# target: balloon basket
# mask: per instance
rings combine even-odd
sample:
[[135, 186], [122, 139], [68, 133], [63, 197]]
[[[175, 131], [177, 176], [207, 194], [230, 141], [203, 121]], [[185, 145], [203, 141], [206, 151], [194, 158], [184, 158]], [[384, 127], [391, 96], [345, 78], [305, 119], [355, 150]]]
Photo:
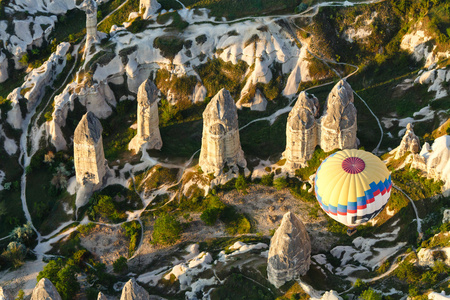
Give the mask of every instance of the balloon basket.
[[347, 235], [350, 236], [354, 235], [357, 231], [357, 229], [355, 228], [348, 228], [347, 231]]

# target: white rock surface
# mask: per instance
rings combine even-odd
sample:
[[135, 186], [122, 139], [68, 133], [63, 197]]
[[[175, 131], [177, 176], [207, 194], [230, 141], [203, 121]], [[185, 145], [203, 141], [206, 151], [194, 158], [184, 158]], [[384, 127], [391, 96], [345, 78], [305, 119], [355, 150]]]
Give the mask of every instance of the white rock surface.
[[161, 4], [156, 0], [140, 0], [140, 4], [139, 6], [141, 13], [143, 10], [143, 19], [147, 19], [153, 15], [154, 14], [161, 8]]
[[125, 285], [122, 290], [122, 294], [121, 295], [120, 300], [150, 300], [150, 297], [148, 293], [144, 288], [137, 284], [134, 278], [131, 278]]
[[97, 26], [97, 2], [93, 0], [85, 0], [83, 3], [83, 9], [85, 10], [86, 14], [86, 35], [87, 43], [91, 42], [92, 41], [98, 41]]
[[450, 266], [450, 247], [445, 247], [443, 248], [435, 248], [431, 249], [425, 248], [421, 248], [417, 254], [418, 258], [418, 264], [423, 267], [433, 267], [436, 261], [436, 260], [435, 256], [440, 254], [440, 255], [444, 256], [445, 259], [443, 261], [446, 265]]
[[442, 223], [446, 223], [450, 222], [450, 209], [445, 209], [443, 215]]
[[438, 293], [436, 292], [430, 292], [432, 293], [428, 294], [428, 299], [433, 300], [445, 300], [450, 299], [450, 295], [445, 295], [445, 292]]
[[14, 298], [9, 291], [6, 291], [8, 290], [2, 288], [1, 286], [0, 289], [0, 300], [14, 300]]
[[399, 146], [393, 150], [395, 153], [394, 159], [398, 159], [404, 155], [408, 152], [415, 154], [420, 152], [420, 142], [419, 138], [415, 135], [411, 123], [408, 123], [406, 131]]

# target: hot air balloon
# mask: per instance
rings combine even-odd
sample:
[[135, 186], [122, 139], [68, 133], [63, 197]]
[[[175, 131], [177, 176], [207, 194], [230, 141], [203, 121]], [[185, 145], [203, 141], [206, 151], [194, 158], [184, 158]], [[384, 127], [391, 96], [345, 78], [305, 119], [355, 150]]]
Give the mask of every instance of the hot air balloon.
[[315, 195], [322, 209], [333, 219], [345, 225], [350, 229], [346, 232], [350, 235], [355, 232], [354, 227], [367, 222], [383, 210], [388, 201], [391, 192], [392, 184], [390, 173], [383, 162], [377, 157], [371, 153], [362, 150], [350, 149], [345, 149], [337, 152], [327, 157], [322, 163], [316, 173], [315, 180]]

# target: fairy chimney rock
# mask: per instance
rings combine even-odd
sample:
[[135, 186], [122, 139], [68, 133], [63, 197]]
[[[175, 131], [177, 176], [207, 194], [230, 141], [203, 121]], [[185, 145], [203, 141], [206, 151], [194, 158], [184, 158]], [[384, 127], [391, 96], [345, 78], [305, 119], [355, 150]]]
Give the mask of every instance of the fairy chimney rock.
[[213, 173], [219, 175], [226, 163], [229, 168], [237, 168], [237, 165], [246, 168], [246, 162], [240, 143], [237, 110], [235, 103], [228, 90], [222, 89], [212, 99], [203, 112], [203, 128], [202, 143], [199, 164], [205, 174]]
[[83, 186], [90, 184], [92, 185], [94, 190], [101, 187], [104, 177], [107, 171], [107, 164], [104, 156], [102, 136], [102, 125], [92, 112], [87, 112], [82, 118], [75, 130], [74, 139], [74, 160], [77, 183]]
[[268, 264], [267, 268], [268, 278], [271, 283], [278, 288], [286, 282], [303, 276], [309, 269], [310, 265], [311, 245], [309, 236], [304, 225], [296, 215], [288, 211], [283, 217], [280, 227], [276, 231], [271, 240], [268, 258]]
[[86, 13], [86, 37], [87, 41], [96, 41], [98, 40], [97, 27], [97, 2], [94, 0], [85, 0], [83, 7]]
[[324, 114], [321, 119], [321, 129], [320, 146], [326, 153], [337, 148], [342, 149], [349, 149], [357, 147], [357, 139], [356, 135], [357, 127], [357, 112], [354, 104], [353, 91], [350, 85], [345, 80], [341, 80], [334, 86], [327, 99], [327, 102]]
[[286, 149], [283, 156], [286, 160], [285, 167], [294, 170], [304, 166], [308, 160], [312, 158], [317, 142], [318, 136], [316, 119], [319, 109], [319, 100], [313, 95], [309, 95], [305, 92], [301, 92], [295, 104], [288, 117], [286, 131]]
[[150, 297], [148, 293], [144, 288], [137, 284], [134, 278], [131, 278], [125, 285], [122, 290], [122, 294], [121, 295], [120, 300], [148, 300], [151, 298]]
[[108, 298], [101, 292], [99, 292], [97, 299], [98, 300], [108, 300]]
[[143, 19], [147, 19], [148, 18], [153, 14], [157, 12], [161, 7], [161, 4], [156, 0], [140, 0], [140, 4], [139, 6], [141, 13], [143, 10]]
[[407, 123], [406, 131], [399, 146], [395, 149], [395, 159], [398, 159], [404, 155], [408, 152], [411, 152], [412, 154], [416, 154], [420, 152], [420, 140], [415, 134], [412, 127], [411, 123]]
[[130, 142], [128, 148], [138, 153], [141, 148], [150, 149], [161, 149], [162, 145], [162, 140], [160, 135], [159, 126], [158, 106], [157, 97], [158, 92], [157, 88], [153, 82], [148, 79], [139, 86], [137, 99], [138, 103], [137, 120], [137, 134]]
[[31, 300], [61, 300], [61, 298], [55, 287], [52, 282], [48, 279], [46, 278], [42, 278], [38, 283], [34, 289], [32, 293]]

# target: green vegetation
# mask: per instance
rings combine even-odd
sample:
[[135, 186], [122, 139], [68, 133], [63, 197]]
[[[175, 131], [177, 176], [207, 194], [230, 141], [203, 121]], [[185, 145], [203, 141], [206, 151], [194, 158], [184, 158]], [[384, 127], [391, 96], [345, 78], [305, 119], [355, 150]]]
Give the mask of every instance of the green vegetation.
[[243, 193], [243, 194], [247, 194], [248, 185], [245, 178], [241, 173], [236, 180], [235, 182], [235, 186], [236, 190], [237, 190]]
[[[130, 13], [133, 12], [139, 11], [139, 0], [129, 0], [123, 7], [115, 12], [102, 23], [98, 26], [98, 30], [103, 32], [108, 33], [113, 25], [120, 25], [127, 21]], [[100, 7], [99, 11], [105, 16], [111, 11], [116, 7], [123, 1], [115, 0], [111, 4]]]
[[324, 159], [333, 153], [337, 151], [338, 151], [338, 149], [328, 152], [324, 152], [321, 148], [317, 147], [313, 154], [312, 158], [307, 162], [307, 167], [297, 169], [294, 174], [302, 180], [305, 181], [309, 180], [309, 177], [316, 172], [318, 168]]
[[171, 60], [173, 60], [175, 56], [183, 47], [184, 41], [178, 37], [176, 36], [175, 36], [166, 35], [155, 38], [153, 44], [154, 48], [160, 49], [161, 51], [162, 56]]
[[429, 198], [442, 192], [443, 181], [436, 181], [432, 179], [428, 179], [420, 175], [420, 170], [412, 169], [408, 167], [405, 167], [400, 169], [392, 171], [391, 176], [392, 180], [405, 192], [414, 200]]
[[51, 260], [38, 275], [37, 280], [38, 281], [43, 278], [49, 279], [55, 286], [58, 292], [63, 300], [69, 300], [74, 298], [77, 293], [80, 289], [80, 285], [77, 279], [76, 275], [79, 271], [79, 267], [73, 259], [69, 259], [66, 263], [61, 259], [55, 260]]
[[119, 212], [116, 207], [116, 203], [112, 199], [110, 196], [100, 195], [94, 195], [91, 199], [92, 203], [91, 209], [88, 210], [88, 215], [91, 221], [95, 221], [99, 220], [100, 221], [109, 221], [114, 223], [118, 223], [126, 219], [126, 214], [123, 212]]
[[130, 239], [129, 244], [129, 251], [128, 256], [131, 257], [134, 253], [138, 245], [138, 239], [141, 233], [141, 224], [137, 221], [130, 221], [132, 222], [127, 222], [122, 224], [122, 227], [125, 231], [125, 235]]
[[113, 263], [113, 269], [115, 273], [123, 273], [127, 271], [128, 269], [127, 263], [127, 259], [125, 257], [121, 256]]
[[157, 165], [142, 173], [135, 176], [135, 185], [138, 192], [143, 192], [141, 191], [147, 190], [154, 189], [164, 184], [172, 184], [177, 182], [178, 169], [170, 169], [160, 166], [162, 165]]
[[175, 29], [181, 32], [182, 31], [187, 27], [189, 26], [189, 23], [182, 19], [178, 12], [174, 11], [175, 12], [167, 12], [163, 14], [158, 15], [157, 19], [157, 23], [160, 24], [165, 24], [170, 20], [172, 20], [168, 28], [173, 29]]
[[[177, 99], [177, 110], [171, 111], [166, 108], [164, 109], [160, 108], [162, 111], [161, 119], [163, 124], [166, 123], [173, 118], [180, 109], [187, 109], [192, 105], [189, 96], [192, 95], [195, 87], [198, 82], [197, 78], [194, 76], [185, 76], [187, 75], [178, 76], [171, 74], [168, 70], [164, 69], [159, 69], [156, 76], [155, 83], [158, 88], [166, 95], [169, 91], [175, 95]], [[162, 103], [161, 107], [169, 105], [168, 101], [164, 98], [164, 103]]]
[[182, 231], [182, 227], [179, 221], [172, 215], [164, 213], [159, 216], [155, 222], [153, 230], [152, 238], [152, 242], [157, 244], [164, 245], [169, 245], [175, 243], [181, 236]]
[[13, 267], [13, 268], [17, 268], [23, 265], [27, 253], [27, 249], [25, 245], [19, 242], [17, 242], [13, 241], [8, 244], [7, 248], [3, 252], [0, 257], [10, 263]]
[[244, 76], [248, 67], [246, 63], [240, 60], [236, 65], [230, 62], [224, 62], [221, 58], [210, 59], [204, 64], [197, 67], [196, 70], [202, 79], [204, 85], [208, 92], [208, 97], [213, 97], [221, 88], [226, 88], [234, 99], [238, 98], [239, 94], [245, 83]]
[[250, 279], [242, 274], [240, 274], [240, 271], [236, 270], [236, 273], [232, 273], [226, 280], [225, 282], [213, 290], [211, 294], [211, 299], [235, 299], [270, 300], [274, 300], [274, 295], [268, 287], [255, 284], [254, 279]]

